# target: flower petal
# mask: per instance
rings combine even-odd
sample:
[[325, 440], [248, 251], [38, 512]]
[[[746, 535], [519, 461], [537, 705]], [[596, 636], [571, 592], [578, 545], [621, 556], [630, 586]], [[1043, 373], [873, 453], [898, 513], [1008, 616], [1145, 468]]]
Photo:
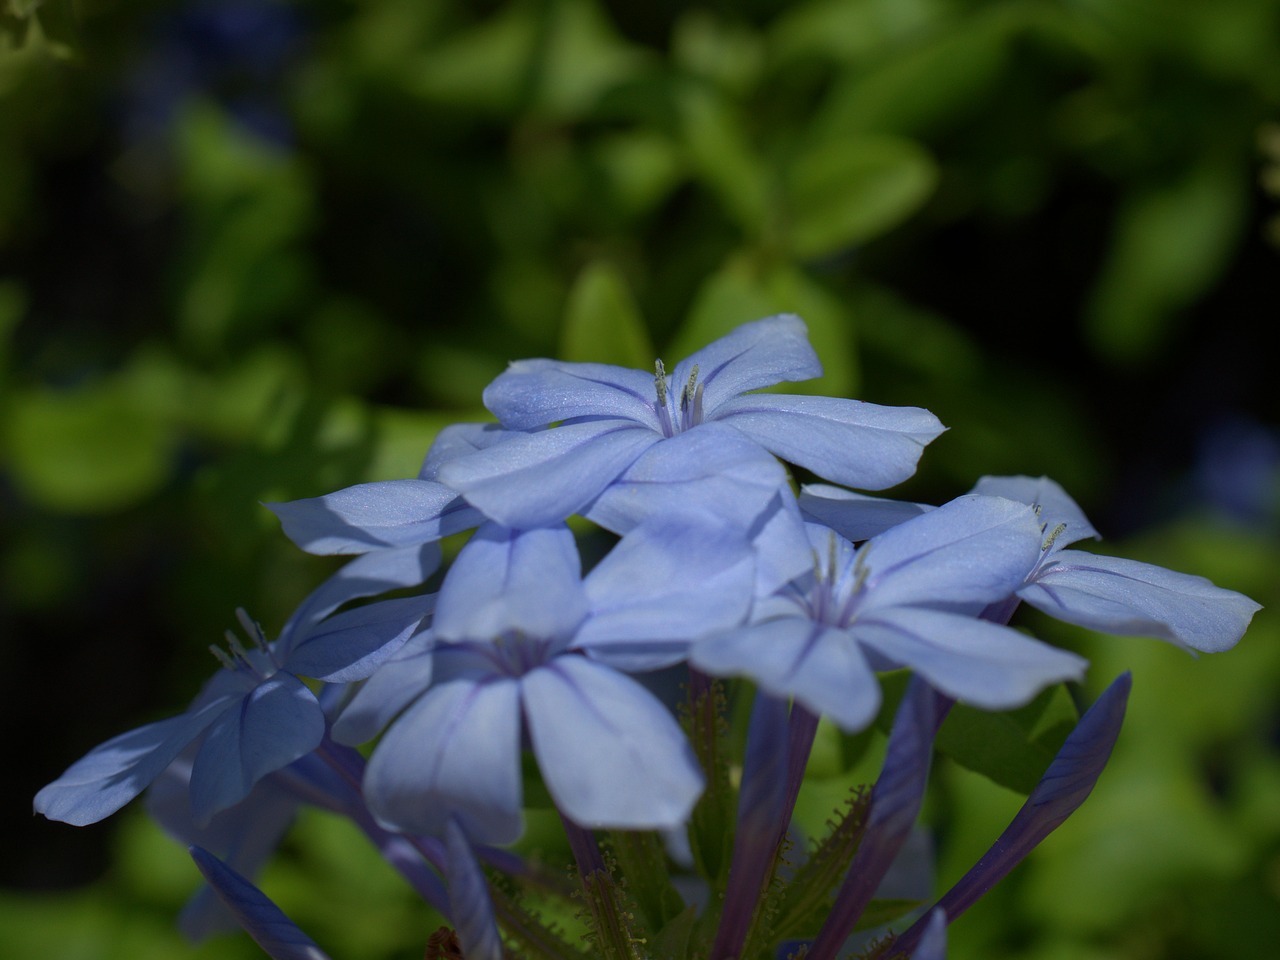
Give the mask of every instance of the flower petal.
[[909, 603], [935, 607], [961, 606], [976, 613], [986, 605], [1009, 597], [1022, 583], [1039, 558], [1042, 534], [1034, 513], [1027, 505], [998, 497], [964, 496], [890, 529], [866, 543], [860, 552], [861, 561], [868, 570], [865, 609]]
[[441, 465], [438, 475], [488, 517], [509, 527], [529, 528], [554, 524], [581, 510], [662, 436], [647, 428], [619, 419], [566, 425], [540, 432], [517, 435], [492, 447]]
[[356, 745], [371, 741], [404, 708], [429, 688], [434, 672], [434, 634], [425, 631], [410, 638], [371, 676], [363, 683], [335, 721], [333, 728], [333, 738], [343, 744]]
[[584, 512], [589, 519], [616, 533], [623, 534], [650, 516], [678, 516], [704, 520], [725, 519], [743, 528], [750, 527], [767, 508], [786, 480], [786, 472], [773, 456], [735, 430], [712, 422], [650, 445]]
[[878, 682], [857, 643], [848, 633], [800, 617], [773, 620], [706, 638], [696, 643], [689, 653], [690, 663], [715, 676], [747, 676], [774, 696], [794, 698], [815, 713], [825, 714], [846, 731], [862, 730], [877, 714], [881, 700]]
[[439, 468], [445, 463], [487, 448], [508, 439], [513, 435], [496, 423], [462, 423], [448, 425], [439, 431], [429, 447], [418, 476], [420, 480], [436, 481]]
[[454, 815], [474, 842], [503, 844], [516, 840], [522, 832], [520, 763], [520, 720], [519, 691], [516, 681], [502, 678], [483, 683], [460, 679], [434, 687], [390, 727], [372, 755], [364, 776], [365, 794], [374, 815], [386, 828], [437, 836], [444, 833], [449, 816]]
[[1220, 588], [1207, 579], [1132, 560], [1068, 550], [1056, 553], [1017, 594], [1032, 606], [1057, 619], [1106, 633], [1151, 636], [1170, 641], [1184, 648], [1206, 652], [1220, 652], [1236, 645], [1260, 605], [1240, 593]]
[[652, 373], [599, 363], [577, 363], [543, 359], [528, 359], [514, 362], [484, 390], [484, 404], [508, 430], [528, 430], [541, 428], [558, 421], [574, 420], [586, 417], [623, 419], [642, 424], [655, 431], [660, 429], [655, 411], [657, 394]]
[[48, 818], [79, 826], [96, 822], [114, 813], [147, 788], [184, 749], [221, 715], [238, 704], [239, 696], [222, 696], [204, 704], [201, 708], [143, 726], [115, 737], [98, 746], [72, 765], [57, 779], [40, 790], [34, 799], [34, 810]]
[[585, 828], [663, 829], [678, 826], [686, 820], [705, 783], [682, 731], [666, 708], [637, 682], [609, 668], [569, 654], [523, 676], [521, 683], [530, 737], [546, 785], [562, 814]]
[[895, 665], [915, 669], [935, 688], [956, 699], [989, 710], [1005, 710], [1025, 704], [1044, 687], [1061, 681], [1081, 679], [1088, 663], [1074, 654], [1051, 647], [1008, 627], [951, 613], [906, 607], [877, 610], [873, 618], [858, 619], [852, 628], [859, 642], [881, 654]]
[[264, 504], [280, 518], [285, 534], [302, 549], [314, 554], [359, 554], [382, 548], [418, 545], [473, 527], [479, 522], [479, 516], [453, 490], [439, 483], [414, 478], [359, 484], [320, 497]]
[[542, 639], [568, 636], [576, 629], [588, 610], [580, 579], [580, 559], [572, 532], [564, 525], [521, 531], [490, 523], [481, 528], [461, 550], [442, 583], [433, 624], [435, 635], [445, 641], [489, 640], [511, 630]]
[[1066, 525], [1054, 542], [1059, 548], [1085, 538], [1100, 539], [1100, 535], [1090, 523], [1081, 509], [1060, 485], [1048, 477], [1017, 476], [983, 476], [970, 493], [1002, 497], [1039, 507], [1039, 519], [1049, 533], [1061, 524]]
[[[168, 835], [186, 846], [196, 844], [222, 858], [228, 866], [247, 877], [255, 875], [276, 849], [298, 811], [300, 799], [271, 776], [260, 781], [243, 802], [216, 815], [205, 826], [197, 826], [191, 818], [190, 785], [191, 760], [184, 754], [174, 761], [151, 785], [145, 797], [146, 810]], [[236, 929], [237, 923], [209, 886], [203, 886], [183, 907], [177, 924], [184, 935], [195, 942]]]
[[415, 632], [434, 607], [436, 595], [421, 596], [380, 601], [349, 610], [327, 619], [308, 630], [293, 649], [284, 666], [292, 673], [329, 682], [349, 682], [367, 678]]
[[619, 542], [593, 569], [583, 584], [592, 612], [575, 638], [573, 646], [587, 649], [592, 657], [624, 670], [654, 670], [681, 660], [691, 641], [711, 631], [732, 628], [743, 621], [751, 606], [755, 573], [753, 552], [739, 530], [727, 524], [692, 524], [661, 519], [639, 526]]
[[882, 533], [899, 524], [934, 509], [929, 505], [869, 496], [826, 484], [808, 484], [802, 486], [799, 501], [800, 510], [805, 517], [823, 524], [852, 542], [860, 542]]
[[317, 587], [292, 614], [280, 634], [279, 653], [287, 657], [287, 652], [302, 635], [331, 612], [351, 600], [401, 588], [413, 587], [424, 583], [439, 566], [441, 555], [437, 542], [400, 548], [372, 551], [352, 559]]
[[754, 394], [727, 401], [713, 413], [716, 421], [732, 425], [782, 459], [836, 483], [866, 489], [884, 489], [912, 476], [925, 445], [945, 430], [933, 414], [921, 408], [882, 406], [855, 400], [810, 396]]
[[227, 710], [211, 725], [195, 758], [191, 775], [192, 812], [197, 824], [206, 824], [212, 815], [242, 800], [260, 778], [287, 765], [315, 749], [323, 739], [326, 718], [315, 696], [296, 676], [281, 670], [261, 683], [242, 699], [238, 709]]
[[712, 416], [721, 404], [745, 392], [785, 382], [805, 381], [822, 375], [822, 366], [808, 339], [806, 325], [797, 315], [780, 314], [745, 324], [679, 362], [668, 378], [669, 389], [676, 397], [688, 382], [694, 366], [698, 366], [698, 381], [704, 388], [703, 406], [708, 416]]

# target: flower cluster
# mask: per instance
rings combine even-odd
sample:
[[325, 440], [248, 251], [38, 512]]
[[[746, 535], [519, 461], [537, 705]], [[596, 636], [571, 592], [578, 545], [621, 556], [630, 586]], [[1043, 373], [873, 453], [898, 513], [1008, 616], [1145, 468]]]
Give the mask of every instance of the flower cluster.
[[[551, 796], [579, 871], [578, 905], [595, 957], [832, 958], [842, 951], [911, 833], [925, 786], [935, 732], [956, 700], [988, 711], [1020, 707], [1050, 685], [1082, 678], [1086, 662], [1007, 625], [1018, 603], [1099, 631], [1156, 636], [1195, 651], [1222, 651], [1238, 641], [1258, 605], [1195, 576], [1065, 548], [1096, 533], [1065, 491], [1046, 478], [983, 477], [970, 493], [935, 508], [851, 491], [882, 490], [907, 478], [942, 426], [927, 410], [758, 391], [822, 373], [800, 319], [782, 315], [747, 324], [674, 366], [649, 372], [541, 359], [515, 362], [484, 391], [497, 424], [456, 424], [436, 437], [416, 478], [362, 484], [317, 498], [271, 505], [291, 539], [307, 552], [353, 557], [304, 601], [273, 642], [243, 614], [244, 641], [229, 634], [220, 668], [184, 714], [127, 732], [97, 747], [36, 795], [36, 811], [76, 825], [100, 821], [149, 788], [151, 812], [188, 844], [212, 891], [193, 900], [182, 922], [197, 937], [233, 917], [275, 958], [324, 956], [249, 880], [304, 803], [349, 817], [453, 929], [432, 941], [472, 959], [584, 957], [581, 947], [524, 910], [512, 886], [558, 886], [508, 846], [521, 839], [531, 777]], [[1085, 799], [1117, 736], [1129, 682], [1124, 676], [1085, 714], [1017, 818], [971, 875], [867, 955], [941, 958], [947, 925]], [[819, 722], [853, 733], [892, 714], [884, 770], [806, 855], [794, 852], [788, 829]], [[440, 540], [472, 530], [434, 592], [420, 592], [441, 563]], [[586, 571], [575, 532], [591, 527], [611, 545]], [[745, 738], [725, 734], [729, 698], [752, 703]], [[881, 676], [905, 669], [912, 677], [896, 707], [885, 706]], [[681, 676], [684, 702], [674, 708], [650, 678]], [[787, 464], [825, 481], [796, 488]]]

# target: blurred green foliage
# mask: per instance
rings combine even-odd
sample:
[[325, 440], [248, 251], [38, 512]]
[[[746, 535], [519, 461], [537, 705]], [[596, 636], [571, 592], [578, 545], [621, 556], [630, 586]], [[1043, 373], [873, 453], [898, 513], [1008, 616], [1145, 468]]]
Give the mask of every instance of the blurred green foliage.
[[[287, 545], [257, 501], [315, 495], [358, 481], [413, 475], [436, 429], [482, 416], [480, 390], [512, 357], [554, 355], [648, 366], [657, 351], [669, 362], [740, 322], [785, 309], [805, 316], [827, 376], [797, 389], [929, 407], [950, 426], [901, 495], [938, 500], [964, 492], [981, 473], [1047, 473], [1066, 485], [1125, 554], [1202, 574], [1276, 607], [1280, 482], [1274, 450], [1280, 414], [1264, 332], [1276, 319], [1280, 3], [1275, 0], [816, 0], [634, 5], [603, 0], [223, 2], [8, 0], [0, 7], [0, 494], [4, 720], [24, 736], [10, 810], [102, 738], [182, 706], [210, 666], [200, 653], [241, 604], [275, 627], [328, 567]], [[1032, 862], [953, 929], [954, 956], [1064, 958], [1266, 956], [1280, 937], [1279, 709], [1275, 627], [1265, 610], [1238, 651], [1194, 662], [1157, 643], [1088, 638], [1027, 622], [1092, 656], [1094, 691], [1125, 667], [1136, 671], [1132, 720], [1095, 798]], [[22, 955], [75, 958], [181, 956], [170, 919], [195, 873], [133, 814], [85, 832], [23, 818], [8, 827], [0, 930]], [[412, 957], [429, 931], [391, 880], [372, 878], [331, 826], [306, 821], [264, 883], [335, 956]], [[934, 810], [944, 879], [973, 862], [1018, 797], [956, 767], [938, 776]], [[235, 937], [191, 956], [253, 956]], [[1250, 442], [1223, 447], [1224, 424], [1243, 423]]]

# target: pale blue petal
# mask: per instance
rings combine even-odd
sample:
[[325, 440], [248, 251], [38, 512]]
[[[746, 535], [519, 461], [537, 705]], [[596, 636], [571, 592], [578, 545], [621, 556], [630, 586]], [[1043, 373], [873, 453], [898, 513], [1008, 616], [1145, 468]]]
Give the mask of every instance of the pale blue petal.
[[596, 363], [575, 363], [544, 359], [514, 361], [484, 391], [484, 405], [510, 430], [537, 429], [559, 421], [569, 421], [585, 417], [622, 419], [640, 423], [655, 431], [660, 429], [655, 410], [657, 396], [653, 373]]
[[410, 637], [382, 667], [360, 686], [353, 698], [343, 709], [333, 726], [333, 738], [342, 744], [357, 745], [371, 741], [405, 707], [428, 689], [433, 677], [433, 660], [434, 636], [429, 632]]
[[668, 710], [637, 682], [607, 667], [570, 654], [525, 675], [520, 681], [530, 737], [546, 785], [562, 814], [585, 828], [662, 829], [676, 827], [686, 820], [705, 783], [684, 734]]
[[334, 683], [350, 682], [366, 678], [398, 650], [413, 633], [417, 632], [434, 607], [436, 596], [431, 595], [380, 601], [349, 610], [327, 619], [312, 627], [302, 636], [284, 664], [289, 671], [297, 675]]
[[610, 420], [567, 425], [545, 431], [518, 435], [471, 456], [453, 460], [441, 466], [439, 476], [458, 491], [488, 517], [509, 527], [528, 528], [550, 525], [580, 511], [650, 447], [661, 439], [661, 434], [626, 421]]
[[1042, 535], [1033, 510], [1025, 504], [997, 497], [965, 496], [896, 526], [864, 544], [859, 560], [867, 570], [865, 609], [908, 604], [939, 607], [960, 605], [978, 612], [988, 604], [1002, 600], [1014, 593], [1034, 568], [1040, 554]]
[[677, 400], [689, 379], [694, 366], [698, 367], [698, 382], [704, 386], [703, 406], [707, 416], [711, 417], [721, 404], [743, 393], [779, 383], [804, 381], [821, 376], [823, 367], [808, 340], [806, 325], [797, 315], [783, 314], [744, 324], [678, 363], [667, 379], [670, 395]]
[[193, 846], [189, 851], [201, 873], [242, 927], [272, 960], [328, 960], [327, 955], [308, 937], [268, 898], [255, 886], [216, 857], [199, 847]]
[[1018, 593], [1025, 602], [1058, 619], [1106, 633], [1157, 637], [1195, 651], [1220, 652], [1237, 644], [1260, 605], [1240, 593], [1217, 587], [1210, 580], [1127, 559], [1065, 550], [1054, 555]]
[[689, 662], [707, 673], [718, 676], [747, 676], [774, 696], [793, 697], [815, 713], [825, 714], [847, 731], [862, 729], [877, 715], [881, 698], [876, 678], [854, 639], [845, 631], [822, 625], [801, 616], [768, 621], [701, 640], [690, 650]]
[[513, 435], [495, 423], [462, 423], [445, 426], [437, 434], [426, 454], [418, 476], [420, 480], [436, 481], [439, 468], [445, 463], [474, 453], [506, 440]]
[[334, 610], [351, 600], [403, 588], [413, 587], [424, 583], [439, 566], [441, 555], [437, 542], [399, 548], [373, 551], [351, 560], [317, 587], [290, 617], [280, 634], [280, 655], [287, 656], [287, 651], [302, 634]]
[[913, 608], [901, 607], [876, 611], [875, 618], [859, 619], [851, 628], [859, 642], [882, 655], [895, 666], [910, 667], [946, 695], [987, 710], [1005, 710], [1023, 705], [1045, 687], [1058, 682], [1082, 679], [1088, 663], [1074, 654], [1051, 647], [1010, 628], [956, 614]]
[[1017, 476], [985, 476], [980, 478], [971, 493], [1002, 497], [1039, 507], [1039, 518], [1049, 534], [1061, 524], [1065, 527], [1053, 540], [1058, 548], [1085, 538], [1101, 539], [1099, 534], [1076, 503], [1059, 484], [1047, 477]]
[[813, 569], [813, 553], [804, 523], [795, 498], [789, 487], [780, 487], [775, 499], [762, 516], [757, 519], [748, 534], [756, 551], [756, 565], [757, 573], [755, 591], [758, 597], [766, 597]]
[[880, 498], [858, 493], [828, 484], [809, 484], [802, 486], [799, 501], [800, 510], [807, 518], [823, 524], [850, 541], [860, 542], [880, 534], [897, 525], [934, 509], [931, 505]]
[[[203, 827], [197, 826], [191, 818], [190, 785], [191, 761], [184, 755], [176, 760], [153, 782], [145, 797], [146, 810], [168, 835], [186, 846], [196, 844], [212, 852], [240, 874], [252, 877], [270, 857], [294, 819], [299, 807], [299, 798], [279, 785], [275, 777], [268, 777], [258, 783], [243, 802], [216, 815]], [[179, 928], [188, 939], [198, 942], [216, 934], [236, 930], [237, 923], [209, 886], [203, 886], [183, 907], [178, 919]]]
[[489, 640], [514, 630], [543, 640], [571, 635], [586, 614], [587, 606], [580, 579], [580, 560], [573, 534], [565, 525], [521, 531], [487, 523], [463, 547], [442, 583], [433, 624], [437, 638], [450, 641]]
[[786, 472], [773, 456], [735, 430], [718, 424], [706, 424], [656, 443], [644, 452], [583, 511], [588, 518], [615, 533], [623, 534], [648, 517], [662, 516], [723, 519], [747, 529], [768, 509], [778, 491], [786, 482]]
[[787, 687], [793, 696], [812, 711], [826, 716], [846, 732], [855, 732], [866, 727], [878, 714], [882, 696], [875, 675], [859, 645], [847, 631], [816, 625], [807, 648], [788, 673], [776, 681], [776, 687]]
[[325, 716], [313, 693], [295, 676], [282, 670], [261, 683], [242, 700], [238, 708], [223, 712], [208, 730], [193, 765], [191, 781], [193, 816], [197, 823], [207, 823], [212, 815], [242, 800], [261, 777], [285, 766], [316, 748], [322, 740], [325, 729]]
[[518, 684], [513, 679], [496, 678], [484, 684], [460, 679], [434, 687], [391, 726], [373, 753], [364, 776], [365, 795], [376, 818], [387, 828], [435, 836], [443, 835], [450, 815], [456, 816], [469, 837], [477, 842], [501, 844], [515, 841], [522, 832], [520, 761], [520, 716]]
[[592, 612], [575, 638], [573, 645], [587, 650], [593, 658], [630, 671], [656, 669], [680, 661], [691, 641], [711, 631], [731, 628], [743, 622], [751, 606], [755, 573], [753, 552], [740, 530], [725, 524], [696, 524], [652, 520], [629, 533], [593, 568], [583, 585]]
[[456, 930], [462, 953], [468, 960], [502, 960], [504, 953], [487, 881], [462, 828], [454, 818], [450, 818], [445, 827], [446, 853], [446, 878], [448, 885], [450, 919]]
[[115, 737], [98, 746], [72, 765], [57, 779], [40, 790], [34, 799], [34, 810], [48, 818], [79, 826], [96, 822], [114, 813], [148, 787], [183, 750], [222, 714], [235, 706], [240, 698], [236, 696], [222, 696], [195, 710], [143, 726]]
[[321, 497], [264, 504], [280, 518], [284, 532], [298, 546], [313, 554], [358, 554], [385, 548], [417, 545], [474, 527], [480, 518], [453, 490], [439, 483], [414, 478], [358, 484]]
[[715, 420], [735, 427], [779, 457], [834, 483], [866, 489], [884, 489], [912, 476], [925, 445], [945, 430], [935, 416], [922, 408], [882, 406], [855, 400], [810, 396], [755, 394], [730, 400], [715, 410]]

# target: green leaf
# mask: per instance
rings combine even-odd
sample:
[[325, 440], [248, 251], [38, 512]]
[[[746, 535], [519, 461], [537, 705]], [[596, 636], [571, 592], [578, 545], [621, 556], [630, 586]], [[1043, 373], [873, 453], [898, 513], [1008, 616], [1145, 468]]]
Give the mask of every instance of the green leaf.
[[888, 137], [836, 141], [801, 155], [787, 172], [787, 194], [790, 248], [802, 259], [828, 256], [887, 232], [918, 210], [934, 191], [938, 180], [937, 166], [928, 152], [911, 140]]
[[727, 213], [748, 236], [763, 240], [770, 222], [769, 182], [764, 165], [748, 138], [741, 109], [726, 97], [707, 85], [692, 83], [683, 84], [676, 92], [676, 102], [680, 117], [683, 141], [691, 164], [699, 177], [716, 196]]
[[823, 377], [798, 384], [784, 384], [781, 391], [851, 397], [857, 390], [856, 355], [852, 320], [843, 303], [802, 272], [789, 264], [761, 265], [746, 256], [733, 257], [703, 282], [695, 297], [690, 313], [665, 353], [670, 363], [680, 359], [747, 322], [783, 312], [800, 314], [808, 326], [810, 340], [824, 366]]
[[1000, 79], [1009, 56], [1011, 31], [1024, 25], [1028, 15], [1026, 5], [1000, 4], [976, 12], [952, 28], [931, 31], [913, 47], [900, 48], [880, 58], [872, 71], [847, 70], [818, 110], [811, 129], [824, 141], [833, 142], [870, 133], [931, 134], [959, 123], [983, 105], [988, 89]]
[[607, 363], [630, 368], [648, 369], [656, 356], [639, 309], [621, 272], [613, 264], [598, 260], [583, 268], [570, 292], [560, 341], [559, 356], [567, 361]]
[[151, 495], [167, 481], [173, 468], [173, 438], [167, 424], [134, 391], [128, 377], [115, 376], [67, 391], [38, 387], [15, 391], [10, 399], [10, 421], [5, 439], [11, 475], [25, 497], [47, 509], [71, 513], [103, 513], [126, 509]]
[[996, 714], [956, 703], [939, 732], [935, 744], [936, 748], [964, 767], [985, 776], [996, 783], [1026, 795], [1033, 790], [1077, 721], [1078, 715], [1065, 686], [1060, 684], [1044, 691], [1028, 704], [1016, 710]]
[[652, 939], [649, 955], [655, 957], [689, 957], [689, 945], [697, 923], [699, 911], [697, 904], [691, 904], [664, 926]]
[[1202, 295], [1220, 275], [1234, 253], [1248, 209], [1248, 184], [1235, 162], [1208, 162], [1199, 164], [1173, 183], [1138, 188], [1126, 199], [1116, 223], [1111, 252], [1092, 297], [1087, 316], [1087, 332], [1097, 348], [1114, 359], [1132, 361], [1156, 352], [1181, 311]]
[[425, 99], [457, 108], [505, 113], [526, 105], [547, 116], [568, 119], [586, 112], [608, 89], [630, 77], [648, 60], [644, 51], [625, 42], [599, 8], [589, 0], [563, 0], [554, 4], [514, 3], [428, 50], [410, 74], [410, 89]]

